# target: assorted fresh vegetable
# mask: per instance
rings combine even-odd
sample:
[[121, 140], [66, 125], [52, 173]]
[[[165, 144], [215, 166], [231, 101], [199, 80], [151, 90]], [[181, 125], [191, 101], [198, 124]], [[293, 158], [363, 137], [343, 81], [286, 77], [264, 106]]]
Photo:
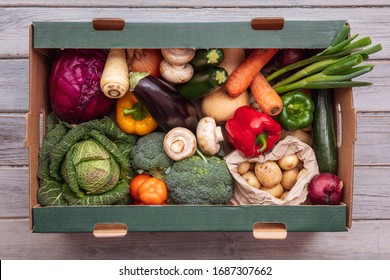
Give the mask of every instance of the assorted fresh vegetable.
[[192, 77], [194, 73], [194, 68], [189, 62], [194, 58], [196, 51], [195, 49], [185, 48], [172, 48], [168, 49], [162, 49], [161, 51], [164, 58], [160, 64], [160, 72], [163, 78], [170, 83], [179, 84], [188, 82]]
[[[232, 117], [236, 109], [242, 106], [250, 105], [248, 92], [244, 91], [240, 96], [236, 97], [231, 97], [224, 91], [223, 86], [213, 91], [211, 94], [204, 96], [201, 100], [201, 105], [202, 113], [206, 116], [214, 118], [217, 123], [224, 123], [228, 118]], [[237, 48], [227, 48], [223, 49], [224, 53], [224, 59], [219, 66], [225, 69], [229, 75], [245, 60], [245, 50]]]
[[130, 74], [130, 81], [131, 89], [134, 94], [144, 105], [148, 111], [158, 123], [162, 130], [166, 132], [173, 128], [180, 126], [187, 128], [195, 133], [199, 118], [198, 113], [194, 105], [190, 102], [173, 87], [162, 80], [143, 72], [135, 72]]
[[47, 133], [39, 153], [39, 180], [38, 201], [43, 206], [132, 204], [140, 205], [191, 204], [226, 204], [232, 199], [235, 181], [223, 157], [226, 152], [234, 150], [248, 160], [237, 165], [237, 173], [253, 188], [270, 194], [283, 201], [297, 183], [308, 171], [295, 152], [276, 160], [253, 163], [252, 158], [271, 153], [276, 143], [290, 135], [313, 147], [320, 174], [314, 177], [307, 186], [309, 202], [313, 204], [339, 205], [342, 199], [343, 183], [338, 176], [338, 151], [334, 118], [333, 88], [371, 85], [367, 82], [351, 81], [356, 77], [373, 70], [373, 64], [361, 64], [372, 54], [381, 50], [381, 44], [372, 46], [370, 37], [358, 39], [358, 35], [348, 37], [350, 29], [346, 24], [326, 50], [213, 48], [207, 49], [179, 48], [153, 49], [61, 50], [53, 60], [52, 71], [49, 78], [50, 100], [53, 111], [47, 118]]
[[277, 53], [278, 49], [255, 49], [245, 60], [244, 62], [239, 65], [229, 77], [226, 83], [225, 88], [226, 92], [232, 97], [236, 97], [242, 94], [250, 85], [255, 77], [266, 64], [270, 61], [273, 56]]

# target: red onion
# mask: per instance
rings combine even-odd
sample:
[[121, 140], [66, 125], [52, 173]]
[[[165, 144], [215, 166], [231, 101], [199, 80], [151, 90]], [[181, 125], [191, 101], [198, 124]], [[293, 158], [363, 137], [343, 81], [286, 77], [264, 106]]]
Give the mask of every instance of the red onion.
[[315, 176], [314, 176], [308, 186], [308, 195], [310, 199], [313, 204], [328, 205], [339, 205], [343, 195], [343, 182], [339, 177], [334, 174], [330, 173], [321, 173]]
[[299, 61], [304, 59], [305, 57], [305, 50], [303, 49], [281, 49], [278, 54], [277, 61], [279, 65], [279, 67], [284, 67], [291, 64]]

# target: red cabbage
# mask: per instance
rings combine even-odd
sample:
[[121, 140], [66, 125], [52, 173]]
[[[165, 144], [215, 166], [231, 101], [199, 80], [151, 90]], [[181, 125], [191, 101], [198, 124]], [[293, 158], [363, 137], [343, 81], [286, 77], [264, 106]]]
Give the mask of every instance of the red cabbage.
[[109, 113], [116, 100], [106, 97], [100, 88], [100, 80], [104, 68], [107, 55], [104, 50], [70, 49], [66, 49], [60, 53], [53, 61], [52, 70], [49, 80], [50, 95], [51, 105], [54, 112], [60, 119], [69, 123], [79, 123], [103, 117]]

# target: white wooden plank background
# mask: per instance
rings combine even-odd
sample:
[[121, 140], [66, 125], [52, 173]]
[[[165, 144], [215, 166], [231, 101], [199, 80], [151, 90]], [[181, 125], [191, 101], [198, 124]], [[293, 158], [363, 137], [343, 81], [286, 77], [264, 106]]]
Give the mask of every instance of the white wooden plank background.
[[[313, 0], [217, 1], [184, 1], [180, 0], [146, 1], [29, 0], [2, 0], [0, 4], [0, 259], [206, 259], [390, 259], [390, 189], [388, 185], [390, 168], [390, 78], [390, 38], [388, 34], [390, 22], [390, 0], [359, 1], [347, 0], [331, 0], [318, 2]], [[29, 228], [28, 189], [28, 154], [24, 147], [25, 127], [25, 114], [28, 110], [28, 27], [32, 21], [85, 21], [97, 17], [121, 17], [129, 21], [244, 21], [259, 16], [282, 16], [288, 19], [300, 20], [327, 19], [344, 19], [350, 21], [352, 32], [371, 37], [374, 42], [382, 43], [384, 50], [373, 56], [372, 62], [376, 64], [374, 71], [364, 76], [366, 80], [372, 81], [375, 85], [354, 90], [354, 103], [358, 112], [355, 160], [353, 219], [352, 229], [348, 232], [334, 233], [290, 233], [285, 241], [255, 241], [250, 233], [130, 233], [123, 239], [94, 239], [91, 234], [32, 234]]]

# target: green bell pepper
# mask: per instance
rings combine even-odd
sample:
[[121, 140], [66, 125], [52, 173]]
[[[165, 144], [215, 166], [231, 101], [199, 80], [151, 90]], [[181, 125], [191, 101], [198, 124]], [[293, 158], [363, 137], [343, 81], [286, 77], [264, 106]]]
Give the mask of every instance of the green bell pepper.
[[298, 91], [294, 91], [286, 94], [281, 97], [283, 104], [283, 108], [281, 112], [278, 116], [278, 121], [284, 130], [292, 131], [307, 127], [312, 123], [313, 119], [313, 114], [315, 107], [313, 100], [310, 96], [302, 92]]

